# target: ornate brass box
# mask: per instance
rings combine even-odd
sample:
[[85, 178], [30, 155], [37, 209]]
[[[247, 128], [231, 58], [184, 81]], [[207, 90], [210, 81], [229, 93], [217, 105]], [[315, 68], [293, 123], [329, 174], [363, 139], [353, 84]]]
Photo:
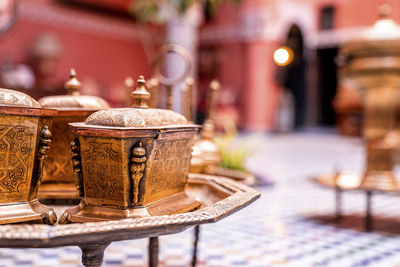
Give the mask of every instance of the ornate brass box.
[[132, 94], [135, 100], [134, 108], [111, 109], [99, 111], [89, 116], [84, 123], [70, 123], [74, 130], [76, 138], [71, 147], [74, 168], [78, 176], [78, 190], [82, 198], [80, 205], [66, 211], [59, 223], [106, 220], [142, 216], [157, 215], [178, 213], [193, 210], [198, 207], [200, 203], [188, 197], [184, 190], [186, 185], [194, 137], [199, 127], [187, 123], [186, 119], [181, 115], [172, 111], [157, 109], [149, 109], [146, 104], [149, 94], [144, 87], [145, 81], [141, 76], [138, 82], [139, 86]]
[[0, 89], [0, 224], [23, 222], [41, 222], [49, 224], [54, 224], [57, 220], [54, 211], [38, 202], [37, 197], [38, 184], [40, 184], [43, 172], [44, 161], [47, 156], [52, 135], [49, 130], [51, 123], [51, 117], [56, 115], [57, 111], [48, 109], [42, 109], [39, 103], [25, 94], [16, 91], [5, 89]]
[[70, 79], [65, 83], [65, 87], [68, 91], [68, 95], [51, 96], [42, 98], [38, 101], [42, 107], [53, 108], [58, 110], [57, 116], [53, 118], [53, 124], [52, 129], [53, 137], [52, 150], [49, 152], [48, 161], [44, 169], [43, 181], [39, 189], [38, 197], [41, 199], [72, 199], [77, 198], [77, 193], [75, 185], [75, 176], [70, 157], [70, 143], [74, 138], [73, 134], [69, 127], [68, 123], [72, 122], [83, 121], [92, 113], [101, 109], [110, 108], [106, 101], [99, 97], [80, 95], [78, 91], [81, 85], [76, 78], [75, 70], [71, 68], [70, 75]]

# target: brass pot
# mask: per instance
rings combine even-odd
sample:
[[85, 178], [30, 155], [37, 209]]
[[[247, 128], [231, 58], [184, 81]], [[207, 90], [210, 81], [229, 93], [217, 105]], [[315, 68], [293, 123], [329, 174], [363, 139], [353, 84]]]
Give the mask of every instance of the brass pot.
[[5, 89], [0, 89], [0, 193], [0, 224], [23, 222], [40, 222], [50, 224], [54, 224], [57, 220], [56, 215], [53, 210], [41, 204], [37, 199], [37, 190], [42, 178], [43, 172], [44, 162], [47, 156], [52, 135], [48, 128], [51, 127], [51, 117], [55, 116], [58, 111], [49, 109], [42, 109], [39, 103], [25, 94], [16, 91]]
[[44, 169], [44, 174], [43, 181], [39, 189], [39, 198], [47, 200], [52, 199], [78, 199], [75, 183], [75, 176], [70, 158], [70, 143], [74, 138], [73, 133], [67, 123], [83, 121], [91, 114], [101, 109], [107, 109], [109, 106], [106, 101], [99, 97], [80, 95], [78, 91], [81, 85], [76, 78], [75, 70], [71, 68], [70, 75], [70, 79], [65, 83], [65, 87], [68, 91], [67, 95], [50, 96], [42, 98], [38, 101], [42, 107], [57, 109], [58, 113], [53, 119], [53, 127], [52, 125], [53, 139], [52, 150], [49, 152], [48, 161]]
[[400, 26], [389, 18], [390, 10], [389, 6], [385, 5], [380, 7], [380, 18], [373, 26], [343, 45], [338, 58], [340, 67], [339, 71], [341, 82], [350, 88], [358, 88], [362, 92], [364, 104], [364, 119], [363, 134], [366, 140], [367, 154], [367, 166], [361, 183], [361, 187], [374, 190], [391, 190], [399, 187], [392, 171], [394, 165], [393, 154], [395, 147], [391, 139], [391, 134], [396, 128], [398, 123], [395, 114], [399, 99], [400, 69]]
[[74, 167], [78, 176], [79, 192], [82, 197], [80, 205], [65, 211], [59, 223], [94, 221], [144, 216], [170, 214], [189, 211], [198, 207], [200, 203], [188, 197], [184, 191], [187, 181], [193, 141], [198, 129], [196, 125], [188, 124], [186, 119], [181, 115], [172, 111], [159, 109], [148, 109], [146, 100], [150, 97], [144, 86], [145, 80], [141, 76], [138, 82], [139, 86], [132, 94], [135, 100], [134, 108], [127, 108], [111, 109], [99, 111], [89, 116], [84, 123], [70, 123], [77, 137], [71, 146]]

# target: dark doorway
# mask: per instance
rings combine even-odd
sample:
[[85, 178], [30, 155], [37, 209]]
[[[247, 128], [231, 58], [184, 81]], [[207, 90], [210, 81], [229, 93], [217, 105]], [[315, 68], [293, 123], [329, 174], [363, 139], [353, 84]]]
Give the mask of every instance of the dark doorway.
[[319, 101], [320, 105], [319, 110], [319, 125], [331, 126], [335, 125], [335, 112], [332, 103], [334, 98], [336, 94], [337, 86], [337, 76], [335, 59], [337, 55], [338, 49], [336, 48], [317, 49], [318, 71], [318, 83]]
[[305, 80], [306, 66], [306, 61], [304, 57], [304, 49], [303, 36], [299, 27], [294, 24], [290, 29], [288, 34], [287, 41], [287, 46], [293, 50], [293, 59], [292, 63], [285, 67], [285, 76], [284, 87], [291, 92], [294, 98], [295, 104], [294, 111], [295, 109], [295, 127], [298, 128], [304, 126], [305, 116], [305, 109], [306, 105], [305, 88], [306, 84]]

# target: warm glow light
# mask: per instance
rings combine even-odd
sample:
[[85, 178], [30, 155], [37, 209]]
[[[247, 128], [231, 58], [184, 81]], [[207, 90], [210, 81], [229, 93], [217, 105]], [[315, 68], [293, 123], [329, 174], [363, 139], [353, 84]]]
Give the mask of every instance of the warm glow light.
[[277, 65], [281, 66], [285, 66], [291, 63], [293, 58], [293, 52], [291, 48], [287, 47], [281, 47], [274, 52], [274, 60]]

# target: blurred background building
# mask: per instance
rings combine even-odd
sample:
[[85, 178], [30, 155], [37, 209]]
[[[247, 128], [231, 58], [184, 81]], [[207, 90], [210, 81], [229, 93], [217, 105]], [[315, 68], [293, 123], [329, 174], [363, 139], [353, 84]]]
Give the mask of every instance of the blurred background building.
[[[189, 20], [193, 29], [199, 35], [192, 35], [178, 24], [171, 25], [177, 34], [171, 34], [171, 29], [141, 23], [131, 14], [133, 0], [18, 0], [17, 5], [17, 16], [14, 25], [0, 37], [1, 86], [8, 88], [18, 88], [37, 98], [45, 95], [64, 94], [62, 87], [70, 67], [75, 67], [84, 85], [82, 89], [83, 93], [104, 97], [114, 106], [126, 105], [126, 90], [123, 83], [126, 76], [152, 75], [152, 63], [159, 47], [166, 37], [182, 39], [196, 61], [194, 75], [197, 79], [196, 107], [200, 118], [205, 109], [205, 102], [208, 85], [211, 79], [218, 78], [222, 85], [219, 101], [220, 120], [234, 120], [241, 129], [252, 131], [278, 131], [288, 121], [297, 128], [312, 126], [331, 126], [338, 125], [342, 132], [349, 134], [359, 134], [362, 109], [359, 96], [355, 90], [338, 87], [335, 60], [340, 45], [361, 29], [373, 24], [378, 15], [377, 8], [383, 2], [376, 0], [243, 0], [236, 3], [223, 3], [214, 15], [207, 6], [191, 11], [185, 19]], [[285, 67], [275, 65], [273, 58], [274, 51], [281, 46], [289, 46], [293, 51], [293, 61]], [[400, 1], [386, 1], [392, 6], [393, 12], [392, 16], [397, 22], [400, 18]]]

